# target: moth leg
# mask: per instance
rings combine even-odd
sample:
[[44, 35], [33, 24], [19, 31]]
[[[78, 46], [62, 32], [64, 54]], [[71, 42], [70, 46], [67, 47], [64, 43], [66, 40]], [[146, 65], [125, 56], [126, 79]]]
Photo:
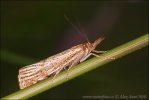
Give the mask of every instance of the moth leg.
[[60, 70], [56, 72], [52, 79], [52, 83], [53, 83], [53, 79], [59, 74], [62, 69], [62, 67]]
[[56, 77], [59, 72], [60, 71], [56, 72], [54, 76], [53, 75], [53, 79]]
[[[94, 50], [91, 52], [100, 53], [104, 53], [108, 51], [102, 51]], [[93, 55], [97, 57], [98, 56], [99, 58], [99, 55], [93, 54]], [[110, 57], [112, 58], [108, 58], [111, 59], [116, 59], [114, 57]]]
[[[90, 54], [96, 57], [100, 58], [103, 57], [96, 54], [92, 53]], [[107, 58], [110, 59], [116, 59], [113, 57], [109, 58], [111, 57]]]
[[102, 57], [94, 53], [89, 53], [92, 55], [99, 58]]
[[82, 62], [86, 60], [86, 59], [92, 55], [90, 52], [89, 54], [85, 56], [82, 58], [81, 58], [80, 62]]
[[94, 50], [91, 52], [100, 53], [104, 53], [108, 51], [102, 51]]
[[56, 77], [59, 72], [58, 73], [56, 72], [57, 73], [53, 76], [52, 80], [52, 84], [55, 77]]
[[68, 76], [69, 72], [68, 72], [71, 68], [77, 64], [78, 64], [79, 60], [76, 59], [72, 61], [67, 71], [67, 78], [66, 76], [67, 80], [69, 79]]
[[72, 62], [71, 63], [68, 69], [69, 71], [70, 69], [70, 68], [76, 65], [77, 63], [78, 65], [79, 60], [76, 60], [76, 59]]

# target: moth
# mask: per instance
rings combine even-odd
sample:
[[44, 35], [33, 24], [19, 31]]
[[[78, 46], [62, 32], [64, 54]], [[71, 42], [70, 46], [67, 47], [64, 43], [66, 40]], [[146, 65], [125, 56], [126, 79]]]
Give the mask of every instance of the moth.
[[95, 50], [96, 46], [102, 42], [105, 38], [104, 36], [100, 36], [98, 39], [93, 42], [89, 42], [81, 44], [74, 46], [71, 48], [62, 52], [47, 58], [38, 62], [37, 63], [26, 66], [19, 69], [19, 73], [18, 78], [20, 89], [23, 89], [32, 85], [42, 80], [43, 80], [49, 76], [56, 75], [63, 70], [67, 68], [69, 69], [75, 65], [81, 62], [82, 62], [92, 55], [97, 56], [99, 56], [95, 54], [98, 53], [102, 53], [106, 51], [99, 51]]

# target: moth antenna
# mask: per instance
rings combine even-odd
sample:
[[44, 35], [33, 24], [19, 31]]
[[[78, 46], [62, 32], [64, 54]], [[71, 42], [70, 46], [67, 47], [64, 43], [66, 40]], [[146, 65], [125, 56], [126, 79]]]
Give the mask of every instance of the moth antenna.
[[[84, 39], [85, 36], [86, 41], [89, 42], [90, 42], [87, 36], [84, 32], [85, 31], [83, 31], [78, 27], [72, 23], [66, 15], [64, 15], [64, 17], [72, 26], [75, 30], [81, 34], [83, 34], [83, 36], [81, 35]], [[79, 23], [79, 25], [80, 25], [80, 24]]]
[[86, 34], [84, 33], [86, 33], [82, 27], [81, 29], [81, 25], [77, 18], [76, 18], [78, 25], [78, 30], [79, 28], [81, 32], [84, 36], [87, 42], [90, 42]]

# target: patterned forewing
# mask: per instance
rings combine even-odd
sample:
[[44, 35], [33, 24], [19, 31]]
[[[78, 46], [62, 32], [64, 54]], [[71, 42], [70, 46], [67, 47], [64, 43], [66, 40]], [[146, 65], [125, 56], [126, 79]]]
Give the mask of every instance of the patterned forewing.
[[49, 59], [46, 59], [45, 63], [45, 67], [48, 73], [48, 75], [56, 74], [57, 73], [67, 67], [71, 66], [72, 63], [75, 62], [76, 59], [79, 63], [79, 61], [82, 57], [84, 54], [83, 48], [82, 45], [77, 45], [79, 46], [75, 46], [65, 51], [53, 56], [48, 58]]
[[21, 90], [22, 89], [32, 85], [33, 84], [37, 83], [39, 81], [44, 79], [48, 76], [54, 75], [59, 73], [59, 72], [67, 67], [71, 66], [73, 63], [73, 65], [78, 63], [83, 56], [85, 55], [85, 51], [83, 45], [81, 44], [76, 46], [75, 46], [71, 48], [60, 53], [50, 57], [37, 63], [27, 66], [24, 67], [19, 70], [19, 74], [18, 77]]

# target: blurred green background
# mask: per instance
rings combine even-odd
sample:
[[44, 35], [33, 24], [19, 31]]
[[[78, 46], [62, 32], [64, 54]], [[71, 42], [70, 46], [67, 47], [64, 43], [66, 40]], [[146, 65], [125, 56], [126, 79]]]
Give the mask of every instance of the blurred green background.
[[[19, 68], [36, 62], [50, 56], [60, 52], [73, 46], [77, 44], [85, 42], [84, 34], [79, 33], [71, 26], [70, 22], [74, 24], [82, 30], [84, 30], [84, 33], [88, 36], [89, 40], [94, 40], [101, 35], [105, 35], [106, 37], [105, 41], [101, 45], [97, 47], [97, 50], [109, 50], [115, 47], [127, 42], [140, 36], [148, 32], [148, 6], [147, 1], [137, 0], [129, 0], [124, 2], [112, 2], [108, 1], [104, 2], [92, 1], [28, 1], [1, 1], [1, 80], [0, 91], [1, 97], [5, 96], [19, 90], [18, 81], [17, 77]], [[91, 71], [70, 81], [45, 92], [31, 98], [32, 99], [47, 99], [45, 98], [54, 99], [81, 99], [85, 96], [120, 95], [140, 95], [147, 96], [148, 92], [148, 47], [144, 48], [126, 56], [95, 70]], [[70, 23], [64, 17], [64, 15], [68, 16]]]

